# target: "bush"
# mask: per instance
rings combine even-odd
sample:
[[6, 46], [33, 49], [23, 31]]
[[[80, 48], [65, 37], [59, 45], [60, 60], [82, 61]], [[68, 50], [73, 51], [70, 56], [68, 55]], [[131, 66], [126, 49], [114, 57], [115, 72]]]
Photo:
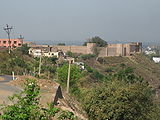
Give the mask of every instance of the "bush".
[[110, 67], [108, 68], [107, 69], [106, 67], [105, 72], [110, 73], [114, 72], [114, 68]]
[[[0, 117], [0, 119], [5, 120], [51, 120], [51, 118], [55, 116], [59, 111], [60, 113], [60, 109], [53, 106], [55, 105], [51, 104], [48, 104], [48, 108], [44, 108], [40, 107], [40, 103], [39, 102], [40, 98], [39, 93], [40, 93], [40, 89], [38, 85], [37, 85], [35, 80], [29, 79], [27, 79], [25, 85], [24, 92], [23, 90], [20, 94], [16, 94], [10, 97], [10, 99], [13, 103], [12, 105], [4, 106], [2, 109], [3, 113]], [[64, 120], [66, 119], [75, 120], [75, 118], [76, 118], [72, 112], [67, 111], [62, 111], [59, 117], [59, 120]]]
[[90, 58], [95, 58], [97, 56], [93, 54], [84, 54], [86, 55], [81, 55], [81, 57], [83, 60], [92, 59]]
[[16, 94], [11, 97], [10, 98], [10, 99], [14, 104], [6, 106], [1, 110], [3, 110], [3, 114], [0, 117], [3, 120], [45, 120], [43, 119], [48, 120], [53, 116], [59, 111], [59, 109], [52, 106], [49, 107], [49, 109], [41, 108], [39, 102], [39, 97], [40, 89], [37, 85], [35, 80], [27, 79], [27, 81], [25, 84], [24, 92], [23, 90], [20, 94]]
[[102, 81], [104, 77], [103, 74], [99, 73], [101, 72], [95, 71], [91, 74], [91, 78], [95, 81], [93, 82], [98, 82]]
[[[71, 65], [71, 70], [70, 74], [71, 72], [70, 77], [70, 92], [74, 94], [75, 93], [79, 92], [79, 90], [77, 84], [78, 80], [83, 77], [83, 74], [79, 67], [76, 65]], [[68, 77], [68, 64], [66, 64], [61, 67], [57, 69], [58, 78], [58, 82], [63, 86], [66, 87], [66, 85]]]
[[85, 70], [86, 68], [87, 72], [92, 73], [93, 71], [93, 69], [89, 66], [85, 64]]
[[[85, 96], [85, 98], [83, 101], [84, 108], [88, 114], [90, 120], [155, 120], [151, 116], [153, 109], [155, 108], [152, 99], [152, 93], [151, 89], [147, 84], [143, 83], [143, 84], [138, 82], [133, 84], [126, 84], [126, 82], [122, 81], [112, 80], [112, 81], [101, 84], [93, 88], [83, 96]], [[154, 112], [154, 116], [158, 119], [158, 112]]]
[[58, 118], [60, 120], [77, 120], [77, 116], [76, 118], [73, 113], [68, 111], [62, 111], [62, 112]]

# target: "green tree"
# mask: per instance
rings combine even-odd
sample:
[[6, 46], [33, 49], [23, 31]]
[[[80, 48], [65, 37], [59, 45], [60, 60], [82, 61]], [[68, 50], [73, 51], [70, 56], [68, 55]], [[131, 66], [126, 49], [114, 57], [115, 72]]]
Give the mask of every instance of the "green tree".
[[65, 43], [59, 43], [56, 45], [61, 46], [65, 46]]
[[140, 77], [135, 75], [134, 73], [134, 69], [131, 67], [126, 67], [122, 65], [124, 64], [121, 65], [123, 69], [122, 69], [113, 75], [119, 80], [124, 81], [128, 83], [134, 83], [138, 81], [141, 82], [143, 81], [143, 78]]
[[107, 44], [107, 42], [99, 37], [100, 36], [97, 36], [93, 37], [83, 44], [85, 47], [87, 44], [88, 43], [96, 43], [96, 46], [99, 47], [105, 47]]
[[[150, 87], [145, 83], [135, 82], [137, 83], [131, 84], [126, 84], [126, 82], [122, 81], [113, 80], [99, 85], [91, 89], [85, 96], [84, 103], [83, 101], [84, 107], [85, 109], [88, 114], [90, 120], [153, 120], [150, 114], [153, 110], [154, 109], [154, 105], [152, 99], [152, 92]], [[158, 113], [154, 112], [154, 117], [158, 119]]]
[[22, 47], [17, 48], [17, 50], [21, 51], [23, 54], [28, 54], [28, 51], [30, 47], [29, 48], [27, 44], [23, 44]]
[[[72, 64], [71, 66], [71, 70], [70, 74], [71, 72], [70, 77], [70, 92], [74, 94], [74, 95], [78, 95], [79, 91], [80, 92], [77, 84], [79, 79], [82, 77], [83, 77], [83, 73], [82, 72], [78, 66]], [[61, 85], [65, 87], [67, 82], [68, 74], [68, 64], [64, 64], [62, 67], [58, 68], [57, 72], [58, 76], [58, 81], [59, 81]]]
[[[82, 77], [82, 72], [78, 66], [72, 64], [71, 67], [70, 83], [70, 85], [71, 85], [75, 84], [78, 79]], [[58, 71], [58, 78], [59, 82], [63, 85], [66, 85], [67, 80], [68, 76], [68, 64], [63, 65], [62, 67], [58, 68], [57, 73]]]

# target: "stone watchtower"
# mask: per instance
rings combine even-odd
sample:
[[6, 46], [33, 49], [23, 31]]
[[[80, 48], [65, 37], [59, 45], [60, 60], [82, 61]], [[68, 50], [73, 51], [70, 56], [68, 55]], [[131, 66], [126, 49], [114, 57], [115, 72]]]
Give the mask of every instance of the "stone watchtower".
[[96, 43], [87, 43], [87, 54], [94, 54], [93, 49], [95, 46], [96, 48]]

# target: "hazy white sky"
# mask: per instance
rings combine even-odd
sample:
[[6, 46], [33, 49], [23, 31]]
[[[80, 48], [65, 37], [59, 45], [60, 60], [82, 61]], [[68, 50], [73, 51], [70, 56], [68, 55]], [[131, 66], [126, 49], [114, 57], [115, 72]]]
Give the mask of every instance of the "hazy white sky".
[[68, 42], [72, 44], [77, 43], [81, 43], [85, 41], [85, 39], [94, 36], [99, 36], [107, 41], [117, 40], [122, 41], [140, 41], [144, 42], [153, 41], [160, 41], [160, 0], [0, 0], [0, 38], [6, 37], [6, 35], [2, 28], [6, 23], [14, 27], [12, 34], [12, 38], [18, 37], [19, 34], [22, 34], [26, 40], [43, 41], [43, 43]]

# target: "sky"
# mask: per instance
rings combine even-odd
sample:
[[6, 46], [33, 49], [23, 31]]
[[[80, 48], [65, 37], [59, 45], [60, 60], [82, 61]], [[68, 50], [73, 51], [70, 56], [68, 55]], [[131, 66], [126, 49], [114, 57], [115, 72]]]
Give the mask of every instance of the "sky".
[[21, 33], [26, 40], [34, 41], [38, 43], [49, 44], [55, 44], [63, 42], [69, 44], [82, 44], [86, 39], [91, 37], [98, 36], [105, 40], [109, 42], [117, 41], [124, 42], [137, 42], [135, 41], [144, 42], [160, 42], [160, 0], [0, 0], [0, 38], [4, 38], [7, 37], [3, 28], [7, 23], [14, 28], [11, 35], [12, 38], [17, 38]]

